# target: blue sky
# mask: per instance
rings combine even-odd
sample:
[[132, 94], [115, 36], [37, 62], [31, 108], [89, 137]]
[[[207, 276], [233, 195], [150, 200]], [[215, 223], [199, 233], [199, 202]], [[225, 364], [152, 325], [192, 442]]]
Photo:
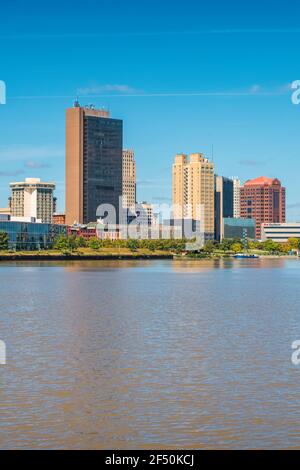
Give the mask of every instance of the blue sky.
[[65, 108], [72, 105], [73, 99], [79, 94], [81, 103], [109, 107], [112, 117], [124, 119], [124, 147], [135, 149], [137, 165], [138, 199], [159, 202], [169, 202], [171, 195], [171, 167], [176, 152], [203, 152], [210, 158], [213, 144], [216, 172], [228, 176], [237, 175], [243, 180], [262, 175], [280, 178], [287, 189], [288, 219], [300, 220], [299, 172], [300, 168], [300, 106], [292, 105], [290, 83], [300, 78], [299, 50], [300, 38], [299, 6], [294, 2], [248, 1], [238, 7], [237, 2], [167, 1], [114, 1], [54, 2], [15, 1], [1, 6], [0, 51], [0, 79], [7, 83], [7, 105], [0, 105], [0, 207], [6, 206], [10, 182], [31, 176], [56, 181], [59, 209], [64, 210]]

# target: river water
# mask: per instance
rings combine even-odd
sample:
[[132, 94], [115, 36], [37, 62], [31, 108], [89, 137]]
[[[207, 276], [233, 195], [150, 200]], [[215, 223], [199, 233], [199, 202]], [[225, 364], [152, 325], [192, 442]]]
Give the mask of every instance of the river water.
[[291, 363], [292, 342], [300, 338], [300, 260], [272, 259], [218, 261], [161, 261], [13, 262], [0, 264], [0, 337], [7, 345], [7, 364], [0, 366], [0, 449], [33, 449], [114, 449], [183, 448], [206, 449], [267, 448], [300, 448], [300, 367]]

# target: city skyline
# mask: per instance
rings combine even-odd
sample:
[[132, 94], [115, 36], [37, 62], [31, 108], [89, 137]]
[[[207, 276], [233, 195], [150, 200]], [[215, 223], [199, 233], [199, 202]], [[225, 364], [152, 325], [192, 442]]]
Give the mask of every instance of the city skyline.
[[[183, 9], [176, 5], [151, 3], [151, 10], [141, 4], [138, 23], [134, 22], [135, 2], [127, 2], [126, 6], [117, 1], [120, 14], [116, 19], [111, 6], [90, 2], [88, 9], [80, 9], [80, 22], [76, 2], [72, 11], [60, 4], [60, 17], [55, 19], [57, 27], [55, 33], [51, 28], [55, 8], [42, 15], [35, 2], [29, 2], [33, 12], [25, 26], [23, 22], [24, 5], [15, 12], [9, 4], [2, 7], [4, 22], [1, 32], [2, 55], [0, 79], [5, 81], [7, 88], [7, 102], [0, 106], [1, 140], [0, 149], [0, 206], [6, 206], [9, 181], [37, 176], [57, 183], [58, 210], [64, 210], [65, 172], [64, 110], [71, 105], [77, 94], [82, 104], [93, 103], [99, 108], [106, 106], [113, 116], [124, 121], [124, 148], [134, 149], [137, 165], [137, 199], [154, 203], [172, 201], [171, 169], [175, 153], [200, 151], [212, 158], [212, 146], [217, 175], [238, 175], [242, 182], [261, 175], [279, 178], [287, 189], [287, 220], [300, 220], [300, 204], [296, 170], [300, 146], [297, 138], [300, 115], [300, 106], [292, 105], [290, 84], [298, 78], [297, 55], [297, 12], [298, 6], [293, 5], [294, 15], [289, 15], [285, 8], [276, 10], [271, 22], [268, 8], [260, 5], [258, 16], [255, 2], [246, 16], [235, 3], [219, 4], [217, 18], [214, 7], [206, 5], [201, 7], [192, 2]], [[17, 34], [11, 32], [12, 20]]]

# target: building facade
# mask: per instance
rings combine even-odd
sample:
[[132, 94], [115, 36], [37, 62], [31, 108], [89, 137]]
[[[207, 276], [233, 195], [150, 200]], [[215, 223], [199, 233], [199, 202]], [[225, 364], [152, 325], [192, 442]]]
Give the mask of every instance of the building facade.
[[118, 222], [119, 205], [122, 194], [122, 158], [123, 136], [123, 120], [111, 119], [107, 111], [96, 109], [92, 106], [82, 108], [77, 101], [72, 108], [66, 110], [66, 223], [73, 226], [74, 222], [84, 224], [97, 220], [96, 214], [98, 206], [102, 204], [112, 204], [116, 211], [116, 217]]
[[53, 223], [56, 224], [60, 225], [64, 225], [66, 224], [65, 215], [64, 213], [54, 213], [53, 216]]
[[224, 239], [250, 239], [255, 240], [255, 228], [256, 228], [254, 219], [232, 218], [224, 218], [223, 221]]
[[281, 223], [285, 222], [286, 212], [286, 207], [285, 188], [281, 186], [281, 184], [279, 180], [275, 178], [260, 177], [255, 179], [247, 181], [241, 188], [241, 218], [253, 218], [256, 222], [256, 238], [261, 240], [261, 225], [264, 223]]
[[233, 182], [233, 217], [236, 218], [240, 218], [240, 189], [241, 185], [240, 181], [238, 177], [235, 177], [231, 178]]
[[52, 223], [54, 200], [53, 194], [55, 189], [55, 184], [42, 182], [39, 178], [26, 178], [24, 182], [15, 182], [10, 184], [11, 191], [12, 193], [10, 203], [11, 205], [10, 210], [12, 216], [21, 217], [32, 217], [44, 223]]
[[174, 219], [181, 219], [185, 218], [204, 221], [204, 236], [206, 240], [214, 238], [214, 164], [211, 162], [200, 153], [190, 155], [189, 160], [187, 155], [181, 154], [176, 155], [173, 167], [173, 215]]
[[279, 242], [283, 243], [288, 241], [289, 238], [296, 238], [300, 239], [300, 223], [272, 223], [270, 224], [262, 224], [262, 235], [261, 237], [263, 241], [269, 240], [273, 240], [275, 242]]
[[8, 208], [0, 208], [0, 215], [2, 214], [6, 215], [10, 215], [11, 214], [11, 210], [9, 206]]
[[83, 225], [79, 225], [69, 226], [67, 227], [67, 231], [68, 235], [85, 238], [84, 239], [87, 241], [97, 236], [96, 229], [96, 223], [89, 223], [91, 224]]
[[44, 223], [22, 222], [8, 220], [3, 220], [0, 217], [0, 232], [5, 232], [8, 236], [8, 244], [9, 249], [14, 250], [30, 251], [35, 250], [49, 249], [52, 248], [55, 240], [59, 235], [66, 235], [67, 231], [66, 226]]
[[234, 195], [233, 180], [225, 177], [219, 176], [215, 176], [215, 239], [220, 242], [224, 237], [224, 232], [223, 219], [228, 217], [233, 218]]
[[144, 225], [150, 226], [154, 224], [156, 220], [154, 216], [153, 205], [144, 201], [144, 202], [137, 203], [135, 207], [135, 214], [138, 219], [139, 223], [139, 224]]
[[134, 152], [131, 150], [123, 150], [122, 159], [122, 187], [123, 203], [123, 207], [130, 208], [134, 209], [136, 201], [136, 164], [134, 156]]

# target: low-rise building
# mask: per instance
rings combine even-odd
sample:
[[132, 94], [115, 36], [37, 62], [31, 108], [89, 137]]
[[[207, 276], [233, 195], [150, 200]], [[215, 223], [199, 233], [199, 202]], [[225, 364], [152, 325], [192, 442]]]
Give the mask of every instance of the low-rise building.
[[117, 240], [122, 238], [122, 229], [124, 232], [125, 226], [123, 226], [112, 224], [106, 224], [99, 220], [96, 226], [96, 231], [97, 237], [101, 240]]
[[232, 239], [236, 238], [241, 239], [255, 239], [255, 233], [256, 227], [254, 219], [232, 218], [224, 218], [223, 221], [224, 239]]
[[94, 223], [84, 225], [82, 224], [77, 224], [72, 226], [68, 226], [67, 233], [68, 231], [68, 235], [73, 235], [77, 237], [81, 237], [88, 241], [88, 240], [97, 236], [96, 231], [96, 224]]
[[268, 223], [270, 224], [264, 223], [266, 224], [262, 224], [262, 241], [271, 240], [275, 242], [287, 242], [289, 238], [296, 238], [300, 239], [300, 223]]
[[65, 225], [65, 219], [66, 221], [65, 213], [57, 213], [57, 212], [53, 214], [53, 216], [52, 220], [54, 224], [63, 225]]
[[4, 217], [0, 217], [0, 232], [5, 232], [8, 236], [8, 249], [15, 250], [30, 251], [35, 250], [48, 249], [52, 248], [55, 240], [59, 235], [66, 234], [67, 230], [66, 226], [46, 223], [37, 223], [33, 221], [25, 221], [26, 219], [19, 221], [15, 217], [10, 220], [10, 216], [6, 216], [6, 221]]

